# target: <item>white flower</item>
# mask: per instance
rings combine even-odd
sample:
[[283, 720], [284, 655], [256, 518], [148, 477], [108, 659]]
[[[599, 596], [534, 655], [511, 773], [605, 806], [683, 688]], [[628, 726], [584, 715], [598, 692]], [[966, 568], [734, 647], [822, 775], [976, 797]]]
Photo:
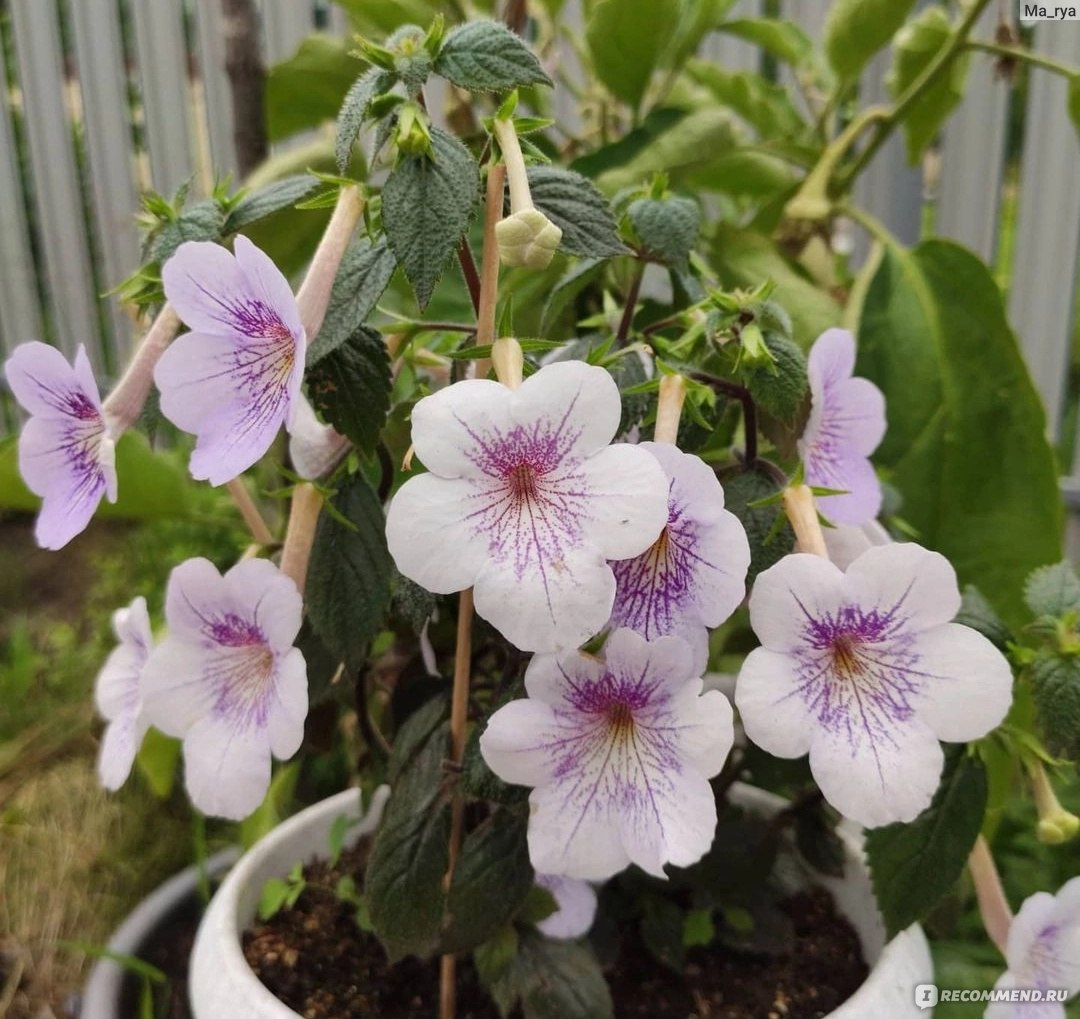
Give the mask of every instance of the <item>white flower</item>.
[[601, 629], [609, 618], [615, 594], [615, 579], [608, 561], [633, 557], [652, 545], [667, 520], [667, 481], [657, 459], [643, 449], [628, 445], [609, 446], [620, 420], [620, 394], [608, 371], [572, 360], [543, 367], [514, 390], [487, 380], [462, 381], [418, 402], [412, 414], [412, 435], [415, 451], [430, 473], [408, 480], [389, 507], [387, 527], [388, 546], [400, 572], [431, 592], [452, 593], [473, 586], [476, 611], [520, 649], [548, 651], [577, 646]]
[[594, 922], [598, 903], [597, 894], [592, 885], [585, 881], [561, 876], [537, 873], [535, 877], [536, 884], [550, 892], [554, 898], [558, 907], [557, 911], [538, 923], [537, 928], [548, 937], [558, 939], [574, 939], [586, 935]]
[[110, 654], [98, 675], [95, 688], [95, 700], [99, 713], [108, 723], [103, 734], [98, 761], [98, 774], [103, 787], [115, 791], [125, 782], [149, 725], [144, 713], [141, 681], [144, 668], [152, 649], [153, 642], [146, 602], [142, 596], [135, 598], [128, 607], [116, 610], [111, 621], [119, 644]]
[[281, 760], [292, 756], [300, 747], [308, 704], [306, 666], [302, 653], [292, 646], [301, 624], [302, 600], [294, 584], [266, 559], [243, 560], [222, 576], [208, 560], [196, 557], [180, 565], [171, 573], [166, 594], [166, 618], [170, 633], [153, 652], [144, 669], [144, 698], [146, 715], [164, 733], [183, 738], [186, 784], [193, 803], [203, 812], [233, 819], [246, 817], [260, 804], [270, 784], [271, 754]]
[[486, 763], [505, 781], [532, 787], [528, 839], [531, 861], [538, 872], [591, 880], [605, 879], [633, 863], [654, 876], [664, 877], [664, 865], [688, 866], [706, 854], [714, 836], [717, 813], [709, 778], [720, 771], [733, 742], [732, 710], [720, 692], [702, 693], [702, 681], [693, 674], [691, 649], [679, 638], [664, 636], [652, 642], [625, 628], [610, 635], [601, 660], [579, 652], [534, 656], [524, 676], [528, 697], [507, 704], [492, 716], [479, 744]]
[[735, 700], [749, 739], [776, 757], [793, 758], [809, 753], [811, 770], [826, 799], [844, 815], [870, 827], [913, 819], [929, 804], [944, 765], [939, 739], [957, 743], [981, 737], [1001, 722], [1011, 703], [1012, 676], [1008, 663], [984, 636], [952, 621], [961, 606], [955, 572], [944, 557], [908, 543], [870, 548], [843, 572], [823, 558], [804, 554], [789, 555], [757, 578], [750, 600], [751, 623], [763, 646], [748, 655], [737, 680]]
[[[1070, 998], [1080, 992], [1080, 876], [1068, 881], [1055, 896], [1045, 892], [1036, 893], [1025, 901], [1010, 925], [1006, 948], [1007, 970], [995, 984], [995, 990], [1029, 989], [1043, 992], [1064, 990]], [[985, 1010], [985, 1019], [1065, 1019], [1066, 1013], [1063, 1002], [995, 1002]]]

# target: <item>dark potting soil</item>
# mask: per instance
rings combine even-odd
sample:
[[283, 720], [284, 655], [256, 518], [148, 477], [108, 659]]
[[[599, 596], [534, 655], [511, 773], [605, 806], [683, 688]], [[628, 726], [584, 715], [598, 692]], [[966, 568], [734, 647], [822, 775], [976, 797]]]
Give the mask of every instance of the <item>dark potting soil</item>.
[[[616, 1019], [819, 1019], [842, 1003], [862, 984], [867, 972], [855, 931], [835, 909], [831, 896], [821, 888], [793, 895], [782, 903], [796, 935], [788, 952], [782, 956], [760, 957], [716, 947], [691, 951], [682, 976], [658, 964], [637, 939], [625, 941], [613, 970], [607, 974], [615, 999]], [[438, 1014], [438, 963], [407, 959], [389, 968], [379, 942], [356, 925], [353, 909], [335, 894], [339, 878], [348, 875], [361, 887], [366, 845], [344, 853], [334, 869], [320, 860], [305, 867], [306, 887], [296, 904], [244, 933], [244, 955], [264, 985], [306, 1019], [430, 1019]], [[497, 1019], [497, 1011], [480, 986], [471, 964], [463, 958], [458, 965], [457, 1012], [459, 1019]]]

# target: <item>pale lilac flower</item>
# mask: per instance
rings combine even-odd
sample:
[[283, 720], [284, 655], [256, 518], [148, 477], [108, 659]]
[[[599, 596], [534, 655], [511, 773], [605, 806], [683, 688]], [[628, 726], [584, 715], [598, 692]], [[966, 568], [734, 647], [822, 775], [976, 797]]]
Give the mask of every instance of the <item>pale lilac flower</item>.
[[[995, 985], [995, 990], [1027, 989], [1041, 991], [1065, 991], [1069, 999], [1080, 992], [1080, 877], [1075, 877], [1066, 883], [1055, 896], [1045, 892], [1037, 893], [1026, 899], [1010, 925], [1006, 948], [1007, 970]], [[1065, 1019], [1066, 1012], [1063, 1002], [995, 1002], [984, 1013], [985, 1019]]]
[[798, 449], [804, 465], [806, 483], [813, 486], [844, 490], [845, 494], [819, 497], [821, 512], [837, 523], [857, 525], [874, 519], [880, 510], [882, 496], [880, 483], [868, 458], [881, 442], [886, 428], [884, 399], [880, 390], [868, 380], [852, 376], [855, 362], [855, 341], [851, 333], [840, 329], [829, 329], [818, 338], [810, 352], [808, 363], [811, 409]]
[[939, 741], [960, 742], [980, 738], [1002, 721], [1011, 703], [1012, 676], [1008, 663], [986, 638], [970, 628], [951, 622], [961, 606], [955, 571], [944, 557], [909, 542], [870, 548], [843, 572], [824, 558], [805, 554], [790, 555], [757, 577], [750, 599], [751, 624], [763, 645], [746, 658], [736, 684], [735, 701], [749, 740], [778, 757], [795, 758], [808, 753], [811, 770], [826, 799], [844, 815], [869, 827], [912, 819], [928, 805], [939, 783], [944, 757]]
[[142, 596], [135, 598], [128, 607], [116, 610], [111, 621], [119, 644], [109, 655], [96, 680], [95, 699], [99, 714], [108, 722], [103, 735], [98, 760], [98, 774], [103, 787], [115, 791], [125, 782], [149, 725], [143, 710], [142, 673], [152, 649], [153, 642], [146, 602]]
[[691, 649], [677, 637], [662, 637], [650, 642], [631, 630], [620, 629], [607, 638], [603, 660], [577, 651], [534, 656], [525, 673], [527, 697], [507, 704], [492, 716], [479, 744], [488, 766], [506, 782], [531, 786], [528, 840], [531, 861], [538, 872], [590, 880], [606, 879], [632, 863], [660, 878], [665, 865], [687, 866], [702, 858], [713, 840], [717, 816], [714, 795], [707, 779], [719, 772], [731, 748], [733, 739], [732, 709], [720, 692], [702, 693], [702, 680], [693, 674]]
[[594, 922], [598, 903], [596, 889], [589, 883], [579, 879], [538, 873], [535, 877], [536, 884], [550, 892], [554, 898], [559, 909], [536, 925], [539, 930], [549, 938], [560, 939], [574, 939], [586, 935]]
[[843, 525], [822, 528], [829, 559], [841, 569], [845, 569], [864, 552], [870, 548], [891, 543], [893, 539], [889, 534], [875, 519], [861, 526]]
[[617, 584], [610, 626], [631, 628], [649, 639], [665, 635], [681, 636], [694, 650], [694, 674], [701, 675], [708, 665], [708, 628], [717, 627], [736, 610], [746, 593], [745, 580], [751, 557], [747, 537], [739, 520], [724, 508], [724, 492], [714, 472], [699, 457], [682, 452], [670, 443], [644, 442], [638, 447], [649, 451], [659, 462], [669, 482], [668, 522], [652, 546], [636, 558], [611, 563]]
[[161, 270], [167, 299], [191, 331], [172, 342], [156, 365], [154, 379], [160, 391], [162, 413], [178, 427], [198, 436], [190, 464], [192, 476], [219, 485], [235, 478], [265, 454], [282, 424], [290, 428], [298, 403], [304, 367], [306, 340], [296, 300], [287, 281], [268, 256], [242, 235], [234, 241], [235, 256], [222, 246], [208, 242], [185, 242]]
[[643, 552], [656, 538], [667, 519], [667, 483], [656, 457], [633, 445], [608, 446], [620, 421], [620, 394], [609, 372], [576, 360], [544, 366], [515, 390], [488, 380], [466, 380], [419, 401], [412, 414], [412, 435], [416, 453], [430, 473], [408, 480], [390, 505], [386, 532], [390, 551], [402, 574], [434, 593], [451, 593], [473, 586], [476, 611], [520, 649], [545, 651], [577, 646], [602, 628], [610, 615], [616, 584], [608, 560], [629, 558]]
[[106, 424], [98, 388], [85, 350], [80, 344], [72, 366], [58, 349], [36, 341], [19, 345], [5, 363], [5, 374], [15, 398], [30, 415], [21, 432], [19, 443], [19, 470], [28, 488], [43, 499], [35, 530], [36, 541], [42, 548], [59, 549], [86, 528], [104, 494], [113, 503], [117, 496], [114, 437]]
[[243, 560], [222, 576], [208, 560], [195, 557], [172, 570], [166, 594], [166, 617], [169, 633], [152, 654], [144, 670], [144, 709], [151, 722], [167, 734], [183, 738], [186, 782], [193, 804], [205, 813], [235, 819], [246, 817], [260, 804], [270, 783], [271, 755], [282, 760], [295, 754], [301, 743], [308, 704], [306, 666], [302, 653], [292, 646], [301, 625], [302, 601], [294, 583], [266, 559]]
[[298, 398], [293, 422], [290, 429], [289, 454], [295, 473], [307, 480], [317, 480], [329, 472], [343, 457], [349, 446], [349, 440], [331, 425], [320, 422], [307, 399], [301, 394]]

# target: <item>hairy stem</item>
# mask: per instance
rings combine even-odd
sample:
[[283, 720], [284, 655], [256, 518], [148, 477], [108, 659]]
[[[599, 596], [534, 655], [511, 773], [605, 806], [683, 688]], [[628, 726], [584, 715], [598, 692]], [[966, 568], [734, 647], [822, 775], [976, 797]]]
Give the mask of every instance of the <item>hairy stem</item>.
[[281, 555], [280, 570], [294, 582], [300, 594], [304, 593], [307, 571], [318, 519], [323, 503], [322, 496], [312, 483], [302, 483], [294, 489], [286, 535]]
[[977, 839], [967, 862], [974, 884], [980, 915], [987, 933], [1002, 955], [1006, 955], [1008, 935], [1012, 920], [1012, 914], [1002, 886], [1000, 878], [986, 839], [980, 834]]
[[115, 439], [139, 418], [153, 385], [153, 373], [157, 362], [180, 330], [182, 323], [170, 305], [166, 303], [139, 344], [133, 357], [123, 376], [103, 403], [103, 412]]
[[466, 283], [474, 310], [478, 312], [481, 286], [480, 279], [472, 252], [467, 238], [463, 238], [458, 249], [458, 256], [460, 267]]
[[690, 377], [709, 386], [716, 392], [728, 398], [738, 400], [742, 408], [745, 446], [744, 459], [746, 466], [751, 468], [758, 464], [757, 408], [751, 393], [744, 386], [701, 372], [691, 372]]
[[[495, 337], [495, 322], [500, 261], [495, 229], [502, 216], [506, 169], [503, 164], [493, 163], [489, 169], [486, 188], [486, 197], [481, 268], [478, 277], [479, 286], [476, 303], [477, 325], [474, 344], [481, 347], [493, 345]], [[491, 359], [486, 358], [475, 361], [475, 378], [485, 378], [491, 366]]]
[[334, 282], [343, 257], [363, 212], [364, 205], [358, 187], [345, 185], [341, 190], [329, 223], [323, 235], [297, 297], [301, 320], [310, 344], [316, 338], [324, 320]]
[[616, 344], [623, 344], [629, 337], [646, 266], [645, 262], [640, 262], [636, 268], [626, 297], [626, 301], [616, 334]]
[[244, 484], [242, 477], [237, 477], [226, 483], [226, 487], [245, 522], [255, 542], [263, 546], [272, 545], [275, 539], [272, 532], [262, 516], [258, 507]]
[[654, 441], [673, 444], [677, 442], [679, 423], [686, 393], [685, 379], [680, 375], [665, 375], [660, 381], [656, 420], [654, 431]]
[[829, 559], [828, 553], [818, 515], [812, 490], [804, 484], [786, 487], [782, 495], [783, 507], [795, 534], [801, 551]]
[[1006, 45], [990, 42], [972, 40], [964, 43], [966, 49], [983, 52], [1012, 60], [1021, 61], [1071, 79], [1080, 74], [1080, 69], [1072, 67], [1023, 47]]

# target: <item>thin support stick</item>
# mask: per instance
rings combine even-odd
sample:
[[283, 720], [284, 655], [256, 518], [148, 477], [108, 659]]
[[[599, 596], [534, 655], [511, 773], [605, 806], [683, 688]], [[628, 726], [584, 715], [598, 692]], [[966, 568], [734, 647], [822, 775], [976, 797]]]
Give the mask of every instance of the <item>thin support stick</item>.
[[274, 536], [246, 487], [241, 477], [237, 477], [226, 483], [226, 487], [245, 522], [255, 542], [264, 547], [274, 543]]

